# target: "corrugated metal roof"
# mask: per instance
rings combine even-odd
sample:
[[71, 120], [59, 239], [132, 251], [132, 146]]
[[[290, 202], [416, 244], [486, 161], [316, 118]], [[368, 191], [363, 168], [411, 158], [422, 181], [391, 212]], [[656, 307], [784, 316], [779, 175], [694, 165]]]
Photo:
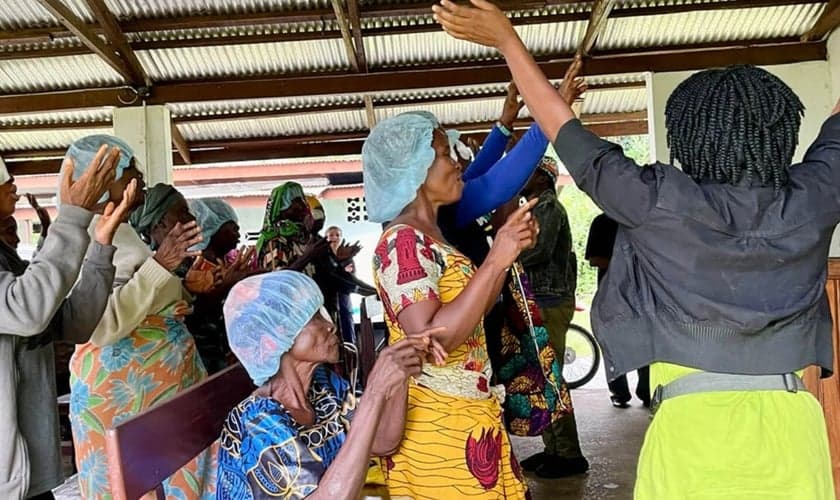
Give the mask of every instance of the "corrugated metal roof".
[[[3, 0], [0, 10], [0, 29], [12, 31], [30, 28], [58, 26], [57, 20], [35, 0]], [[68, 7], [79, 17], [87, 22], [92, 22], [92, 17], [88, 10], [84, 0], [65, 0], [64, 4]]]
[[0, 116], [0, 131], [4, 127], [13, 126], [38, 125], [51, 124], [60, 125], [75, 124], [97, 122], [105, 120], [112, 121], [113, 108], [95, 108], [80, 110], [76, 110], [61, 112], [53, 112]]
[[329, 95], [283, 98], [273, 98], [181, 103], [173, 103], [167, 105], [175, 117], [188, 117], [217, 116], [221, 118], [232, 113], [247, 112], [298, 110], [303, 112], [316, 106], [331, 105], [353, 105], [364, 106], [363, 97], [360, 93], [352, 95]]
[[[376, 68], [417, 65], [439, 62], [462, 62], [500, 59], [499, 53], [494, 49], [452, 38], [441, 30], [427, 33], [416, 33], [369, 37], [364, 38], [369, 66]], [[578, 22], [517, 26], [517, 31], [535, 56], [550, 54], [573, 52], [585, 31], [587, 23], [583, 21]]]
[[329, 39], [297, 42], [179, 48], [137, 52], [138, 57], [152, 80], [185, 80], [236, 75], [247, 76], [308, 72], [318, 72], [350, 69], [341, 39]]
[[306, 135], [365, 130], [367, 126], [364, 110], [320, 113], [313, 113], [267, 118], [218, 122], [197, 122], [180, 124], [179, 128], [187, 141], [195, 141], [219, 139], [280, 137], [290, 135]]
[[124, 83], [120, 75], [95, 54], [44, 58], [0, 60], [0, 93], [33, 92], [63, 89], [114, 86]]
[[730, 10], [716, 10], [655, 16], [643, 16], [620, 18], [608, 18], [605, 31], [598, 40], [598, 48], [604, 50], [688, 44], [696, 44], [715, 41], [732, 41], [762, 38], [775, 38], [801, 35], [811, 28], [824, 8], [824, 4], [809, 4], [779, 7]]
[[109, 7], [119, 19], [149, 19], [167, 17], [198, 15], [213, 15], [243, 13], [289, 11], [295, 11], [330, 8], [330, 0], [105, 0]]
[[0, 151], [20, 151], [44, 149], [63, 149], [76, 140], [88, 135], [95, 134], [113, 134], [113, 129], [109, 127], [107, 128], [87, 128], [56, 130], [39, 130], [23, 132], [3, 132], [0, 136]]

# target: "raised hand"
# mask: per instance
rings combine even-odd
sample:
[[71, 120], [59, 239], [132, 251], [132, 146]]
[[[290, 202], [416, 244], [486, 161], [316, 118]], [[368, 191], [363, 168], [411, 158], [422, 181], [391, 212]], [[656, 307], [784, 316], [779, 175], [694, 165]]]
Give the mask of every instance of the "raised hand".
[[571, 106], [574, 102], [584, 94], [587, 89], [587, 85], [583, 78], [579, 76], [583, 67], [583, 61], [582, 57], [578, 55], [574, 59], [572, 63], [567, 70], [559, 89], [559, 94], [564, 101]]
[[514, 123], [520, 111], [524, 105], [524, 101], [519, 98], [518, 90], [515, 83], [511, 82], [508, 86], [502, 113], [499, 120], [508, 130], [513, 130]]
[[109, 149], [107, 145], [103, 145], [94, 157], [87, 169], [78, 181], [73, 182], [74, 163], [72, 159], [68, 158], [64, 160], [64, 168], [65, 172], [60, 191], [62, 203], [90, 210], [94, 208], [108, 188], [115, 181], [115, 168], [119, 161], [121, 153], [119, 148], [115, 147]]
[[361, 247], [358, 241], [357, 241], [351, 245], [349, 245], [345, 242], [343, 240], [341, 244], [335, 252], [336, 257], [339, 262], [344, 262], [353, 259], [361, 251]]
[[471, 0], [472, 7], [465, 5], [457, 5], [450, 0], [442, 0], [440, 5], [433, 5], [434, 18], [443, 28], [447, 33], [455, 38], [473, 42], [498, 49], [518, 36], [509, 20], [499, 8], [485, 0]]
[[202, 251], [191, 251], [188, 249], [202, 241], [201, 230], [196, 221], [192, 221], [185, 224], [177, 223], [174, 228], [170, 231], [161, 243], [154, 257], [157, 262], [163, 267], [171, 272], [177, 269], [187, 257], [199, 257]]
[[221, 282], [221, 278], [215, 268], [209, 268], [205, 269], [205, 259], [199, 255], [193, 263], [189, 270], [188, 270], [184, 279], [184, 285], [192, 294], [206, 294], [211, 292], [218, 287]]
[[539, 199], [532, 199], [520, 207], [510, 215], [505, 223], [498, 231], [492, 245], [488, 259], [492, 257], [498, 260], [501, 265], [506, 268], [510, 267], [522, 251], [533, 246], [536, 242], [537, 234], [539, 230], [532, 215], [531, 210], [537, 203]]
[[123, 196], [122, 200], [118, 206], [109, 201], [106, 206], [104, 212], [97, 222], [94, 233], [95, 240], [102, 245], [110, 245], [118, 228], [128, 217], [136, 199], [138, 192], [138, 184], [136, 179], [132, 179], [123, 192]]

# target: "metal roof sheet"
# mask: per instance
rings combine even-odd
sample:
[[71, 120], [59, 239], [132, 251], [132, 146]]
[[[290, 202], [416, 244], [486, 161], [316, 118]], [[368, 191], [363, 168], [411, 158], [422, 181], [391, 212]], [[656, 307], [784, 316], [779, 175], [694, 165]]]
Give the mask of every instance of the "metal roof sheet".
[[217, 122], [196, 122], [179, 124], [179, 128], [187, 141], [196, 141], [220, 139], [281, 137], [291, 135], [310, 135], [363, 130], [367, 128], [366, 117], [364, 110], [352, 111], [313, 113], [277, 117]]
[[108, 121], [112, 120], [113, 108], [108, 107], [104, 108], [96, 108], [58, 112], [53, 112], [35, 113], [15, 115], [0, 115], [0, 131], [5, 127], [11, 126], [42, 125], [50, 124], [62, 125], [88, 123], [95, 122]]
[[63, 149], [76, 140], [91, 134], [113, 134], [113, 129], [109, 127], [107, 128], [83, 128], [52, 130], [38, 130], [22, 132], [18, 131], [4, 132], [0, 136], [0, 151], [22, 151], [44, 149]]
[[42, 58], [0, 60], [0, 93], [35, 92], [49, 90], [113, 86], [120, 85], [123, 81], [119, 74], [95, 54]]

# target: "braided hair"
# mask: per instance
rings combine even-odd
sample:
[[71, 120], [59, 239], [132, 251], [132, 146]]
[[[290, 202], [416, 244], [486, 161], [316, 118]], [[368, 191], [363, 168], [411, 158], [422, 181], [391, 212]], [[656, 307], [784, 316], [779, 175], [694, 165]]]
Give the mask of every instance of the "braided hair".
[[804, 107], [794, 92], [777, 77], [762, 69], [753, 66], [743, 65], [720, 69], [707, 70], [696, 74], [681, 83], [668, 99], [665, 110], [668, 145], [671, 151], [671, 164], [677, 159], [685, 173], [697, 181], [706, 180], [721, 183], [757, 182], [760, 186], [773, 186], [777, 192], [787, 181], [787, 170], [791, 163], [796, 146]]

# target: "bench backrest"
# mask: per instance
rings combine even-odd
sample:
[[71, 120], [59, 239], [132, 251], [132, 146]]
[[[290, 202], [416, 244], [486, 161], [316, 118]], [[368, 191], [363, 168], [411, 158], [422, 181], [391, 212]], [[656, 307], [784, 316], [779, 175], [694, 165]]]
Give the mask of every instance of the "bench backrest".
[[216, 374], [199, 384], [107, 431], [106, 439], [110, 481], [115, 500], [134, 500], [153, 490], [157, 491], [158, 499], [164, 499], [162, 482], [180, 469], [213, 443], [219, 436], [225, 420], [230, 410], [255, 390], [251, 380], [242, 366], [237, 364]]

